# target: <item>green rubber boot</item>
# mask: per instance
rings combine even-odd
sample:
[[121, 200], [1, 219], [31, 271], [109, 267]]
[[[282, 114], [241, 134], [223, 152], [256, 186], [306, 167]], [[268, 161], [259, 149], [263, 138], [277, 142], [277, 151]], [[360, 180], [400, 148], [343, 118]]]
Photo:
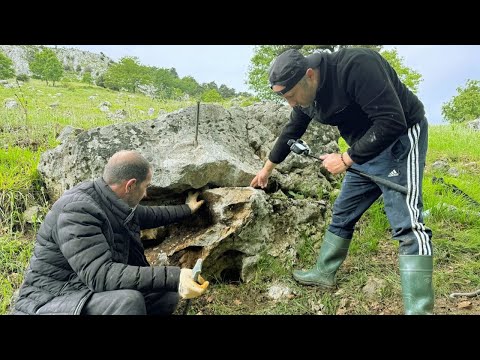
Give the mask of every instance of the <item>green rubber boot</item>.
[[432, 256], [418, 255], [399, 255], [400, 272], [405, 315], [422, 315], [433, 314], [434, 300], [434, 294], [432, 281], [433, 265], [433, 260]]
[[345, 259], [347, 255], [351, 239], [344, 239], [328, 231], [326, 231], [323, 242], [317, 260], [316, 265], [313, 269], [305, 271], [295, 270], [293, 272], [293, 276], [295, 280], [302, 284], [309, 285], [315, 285], [326, 288], [334, 288], [336, 285], [335, 275], [338, 269]]

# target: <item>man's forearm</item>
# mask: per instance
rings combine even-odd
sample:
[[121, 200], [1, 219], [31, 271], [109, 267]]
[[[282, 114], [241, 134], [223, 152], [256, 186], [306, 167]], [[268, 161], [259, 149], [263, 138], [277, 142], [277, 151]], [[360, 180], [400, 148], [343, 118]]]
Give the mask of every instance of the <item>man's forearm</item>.
[[267, 160], [263, 168], [263, 169], [267, 171], [271, 174], [274, 169], [278, 164], [274, 163], [271, 161], [267, 159]]

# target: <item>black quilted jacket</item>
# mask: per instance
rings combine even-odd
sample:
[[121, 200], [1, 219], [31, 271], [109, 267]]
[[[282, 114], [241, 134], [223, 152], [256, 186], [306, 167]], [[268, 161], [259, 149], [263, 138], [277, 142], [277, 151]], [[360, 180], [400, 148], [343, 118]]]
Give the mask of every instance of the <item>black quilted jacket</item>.
[[158, 227], [175, 222], [191, 214], [189, 205], [165, 206], [138, 206], [134, 211], [112, 191], [101, 177], [93, 181], [87, 181], [67, 191], [53, 206], [39, 229], [33, 254], [15, 305], [14, 314], [80, 314], [82, 308], [92, 293], [121, 289], [134, 289], [144, 292], [153, 292], [157, 290], [177, 291], [179, 282], [180, 268], [168, 266], [151, 267], [144, 255], [143, 247], [140, 240], [140, 230]]

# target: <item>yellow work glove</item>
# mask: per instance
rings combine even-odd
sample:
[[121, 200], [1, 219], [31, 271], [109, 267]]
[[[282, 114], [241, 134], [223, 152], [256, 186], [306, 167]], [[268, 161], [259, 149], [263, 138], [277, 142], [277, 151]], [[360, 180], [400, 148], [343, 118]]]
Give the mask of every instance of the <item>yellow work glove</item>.
[[185, 269], [181, 269], [180, 277], [179, 282], [179, 289], [178, 291], [180, 296], [184, 299], [190, 299], [195, 298], [203, 294], [206, 290], [210, 282], [204, 280], [200, 274], [198, 277], [198, 283], [193, 280], [192, 269], [183, 268]]

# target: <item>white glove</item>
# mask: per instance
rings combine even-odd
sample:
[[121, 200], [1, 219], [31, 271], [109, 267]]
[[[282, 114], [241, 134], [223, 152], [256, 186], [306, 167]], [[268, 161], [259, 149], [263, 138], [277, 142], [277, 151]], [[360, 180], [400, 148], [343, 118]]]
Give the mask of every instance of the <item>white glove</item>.
[[192, 269], [185, 268], [181, 270], [179, 282], [179, 287], [178, 291], [180, 296], [184, 299], [190, 299], [195, 298], [203, 294], [206, 290], [208, 288], [209, 282], [204, 280], [202, 276], [198, 274], [198, 283], [193, 280], [193, 276]]

